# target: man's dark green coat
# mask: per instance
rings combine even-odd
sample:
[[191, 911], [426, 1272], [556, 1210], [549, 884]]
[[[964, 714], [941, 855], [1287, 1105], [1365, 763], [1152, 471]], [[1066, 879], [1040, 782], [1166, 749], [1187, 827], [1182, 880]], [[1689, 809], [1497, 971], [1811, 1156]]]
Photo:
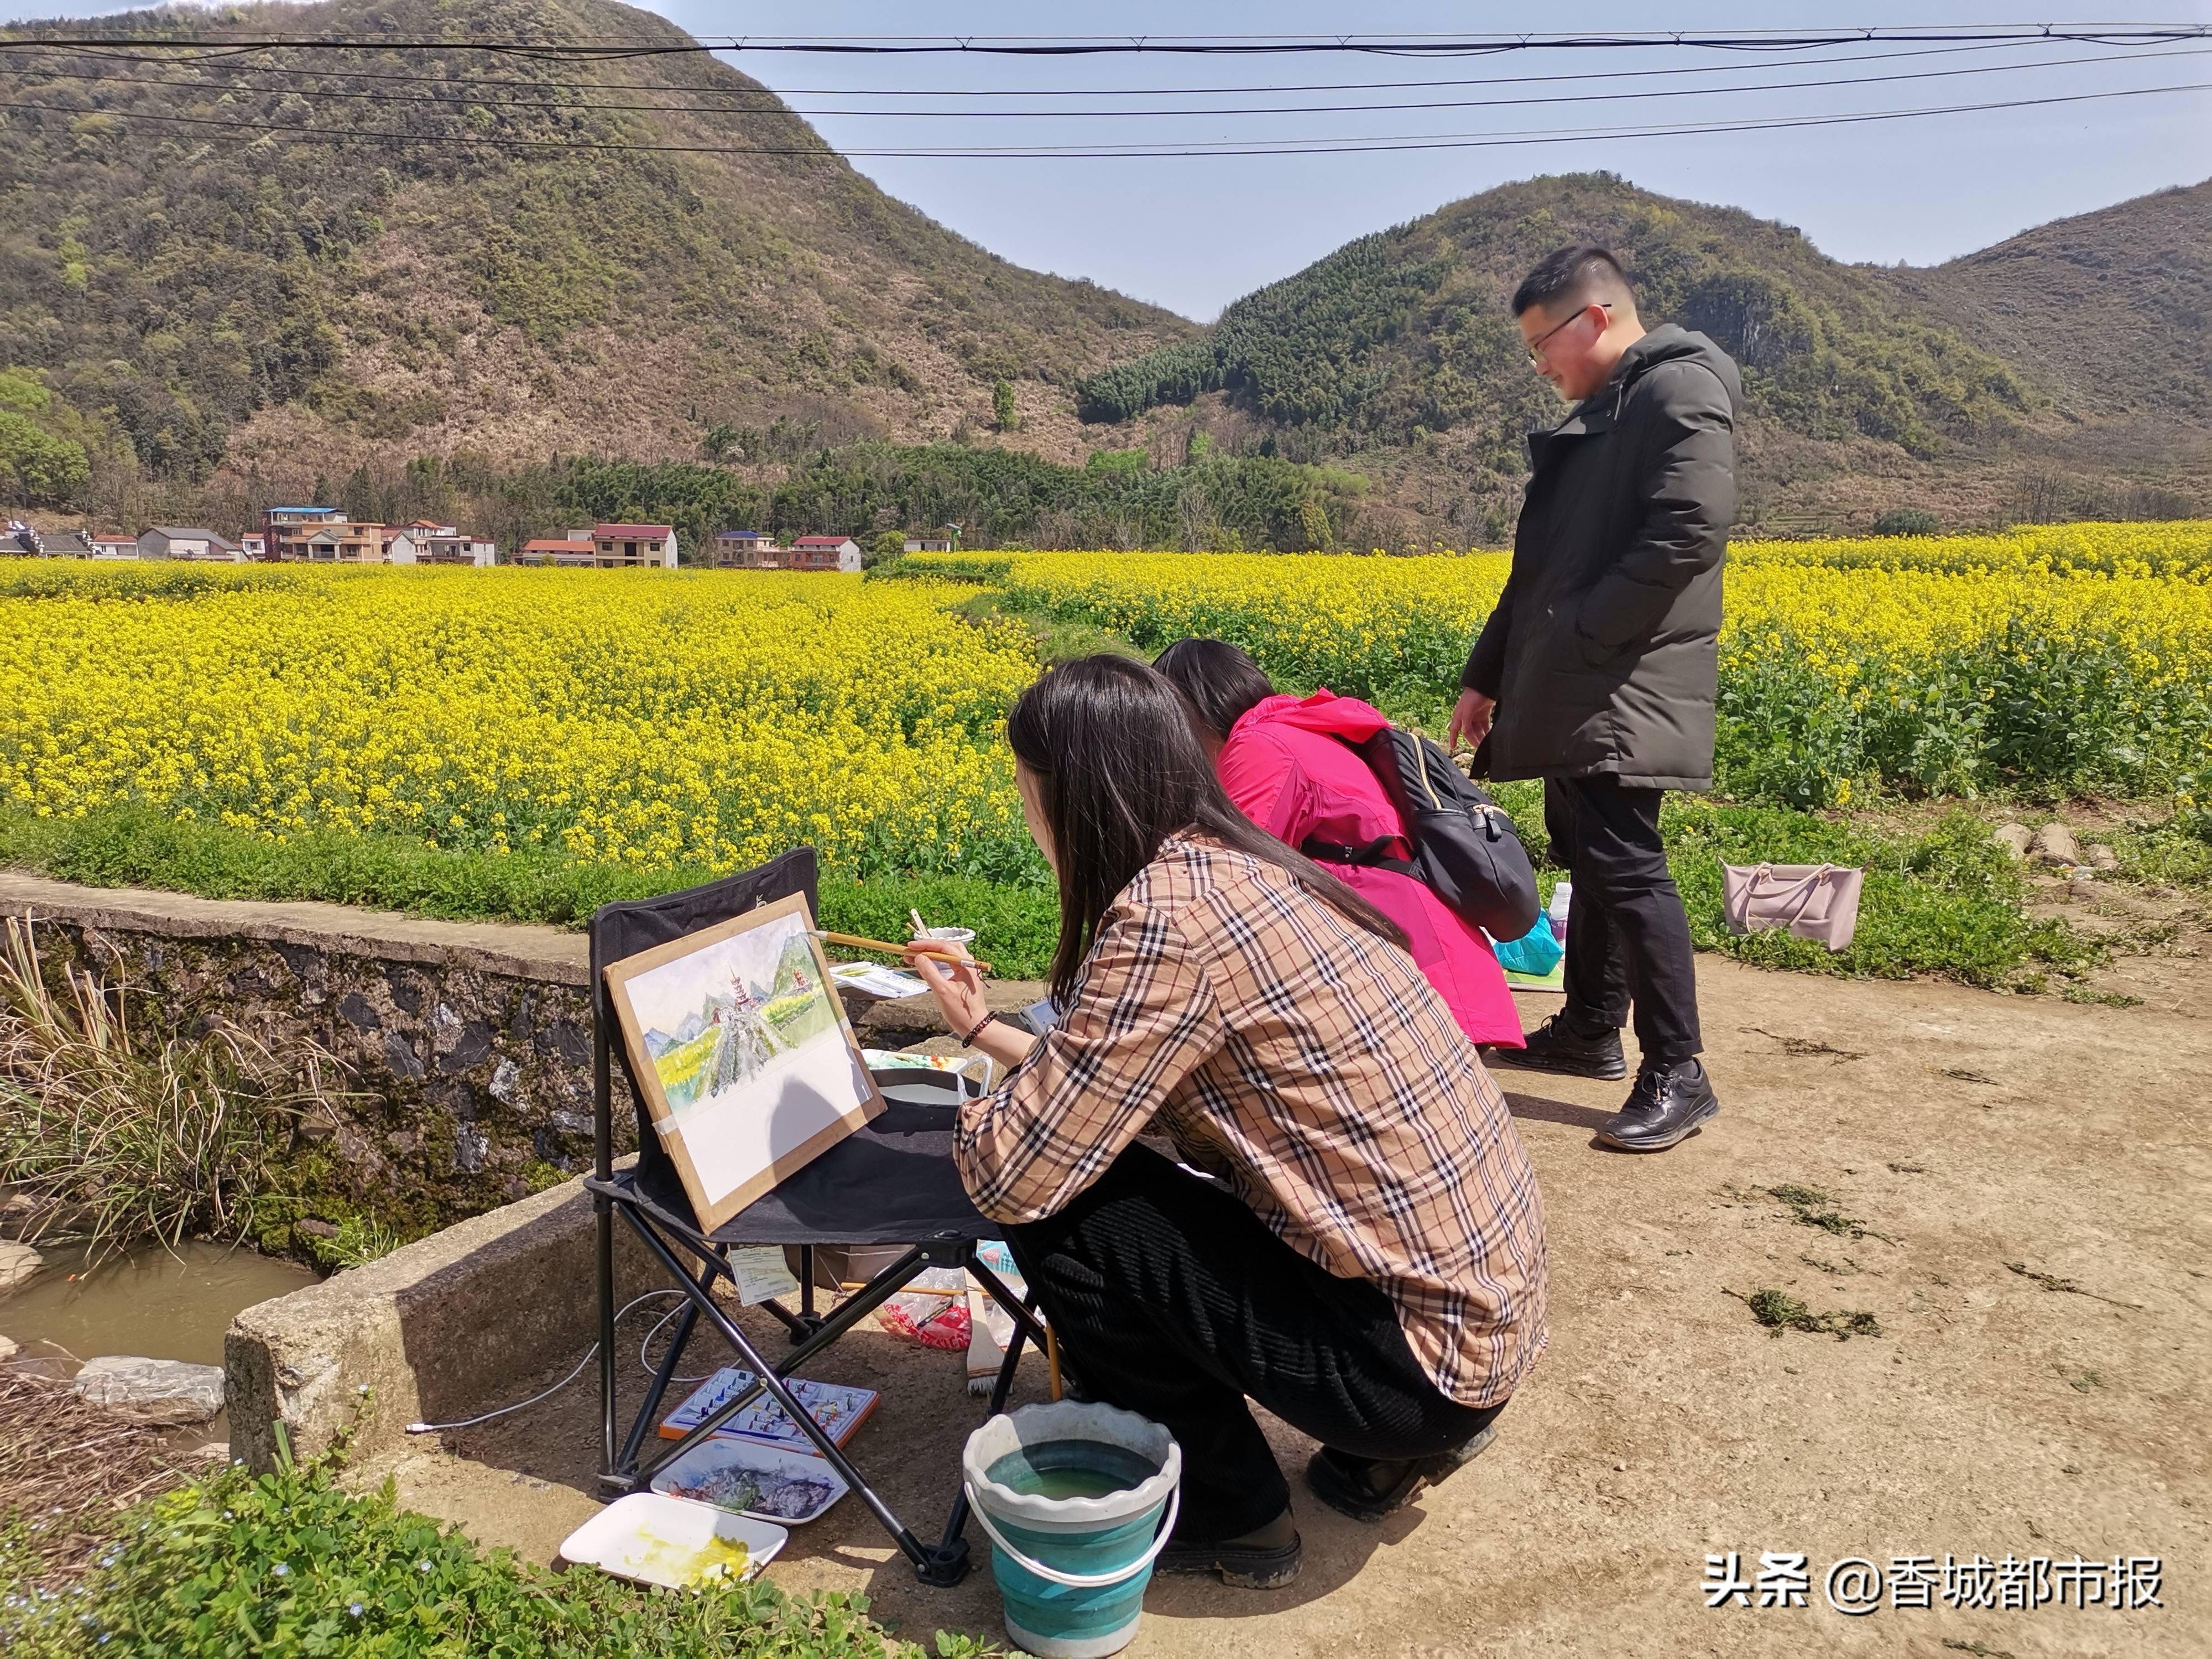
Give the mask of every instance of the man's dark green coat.
[[1613, 775], [1626, 786], [1704, 791], [1711, 784], [1723, 558], [1735, 505], [1733, 435], [1742, 396], [1736, 365], [1705, 336], [1668, 324], [1627, 348], [1608, 382], [1553, 431], [1529, 434], [1532, 467], [1505, 590], [1467, 662], [1462, 684], [1498, 701], [1494, 727], [1485, 749], [1492, 778]]

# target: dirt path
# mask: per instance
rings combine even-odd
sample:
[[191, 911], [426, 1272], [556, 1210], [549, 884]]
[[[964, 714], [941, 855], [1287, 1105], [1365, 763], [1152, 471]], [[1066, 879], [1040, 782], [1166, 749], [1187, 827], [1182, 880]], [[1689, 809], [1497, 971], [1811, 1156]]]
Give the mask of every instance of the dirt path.
[[[1726, 1104], [1718, 1121], [1671, 1155], [1638, 1159], [1596, 1149], [1589, 1129], [1617, 1104], [1621, 1088], [1499, 1072], [1543, 1182], [1553, 1254], [1553, 1343], [1489, 1455], [1382, 1527], [1361, 1527], [1303, 1501], [1305, 1571], [1295, 1588], [1270, 1595], [1183, 1579], [1157, 1583], [1135, 1656], [1904, 1654], [2195, 1656], [2212, 1650], [2212, 1388], [2211, 963], [2137, 958], [2126, 969], [2142, 1006], [2120, 1010], [1921, 984], [1838, 983], [1700, 960], [1710, 1064]], [[401, 1467], [406, 1499], [544, 1558], [587, 1511], [593, 1401], [580, 1386], [550, 1407]], [[1848, 1619], [1823, 1603], [1820, 1578], [1839, 1557], [2163, 1558], [2162, 1608], [1879, 1611]], [[958, 1360], [866, 1336], [819, 1374], [890, 1388], [884, 1411], [857, 1443], [919, 1531], [941, 1522], [960, 1441], [982, 1412], [961, 1389]], [[997, 1632], [988, 1571], [951, 1594], [919, 1590], [855, 1500], [793, 1537], [776, 1582], [863, 1589], [912, 1637], [941, 1625]], [[1814, 1571], [1808, 1607], [1707, 1609], [1700, 1588], [1706, 1553], [1736, 1552], [1752, 1577], [1761, 1551], [1805, 1553]], [[1738, 1297], [1771, 1288], [1818, 1312], [1870, 1312], [1881, 1336], [1769, 1334]], [[1285, 1467], [1302, 1466], [1310, 1444], [1275, 1425]]]

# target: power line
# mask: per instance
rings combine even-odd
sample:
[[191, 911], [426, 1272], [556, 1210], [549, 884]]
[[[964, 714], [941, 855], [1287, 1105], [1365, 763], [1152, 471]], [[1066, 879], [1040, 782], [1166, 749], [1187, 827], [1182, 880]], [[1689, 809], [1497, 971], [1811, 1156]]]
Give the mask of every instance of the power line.
[[[603, 102], [587, 100], [480, 100], [469, 97], [314, 88], [313, 99], [484, 107], [498, 110], [573, 110], [752, 117], [842, 117], [862, 118], [1073, 119], [1415, 112], [1630, 101], [1866, 86], [2092, 64], [2105, 64], [2205, 55], [2212, 46], [1873, 75], [1844, 76], [1830, 79], [1526, 97], [1324, 105], [1164, 108], [921, 110], [774, 107], [715, 108], [690, 104]], [[244, 91], [264, 97], [302, 88], [228, 87], [198, 80], [9, 67], [0, 61], [0, 74], [74, 82], [190, 88], [208, 92]], [[775, 96], [732, 90], [730, 96]]]
[[[1153, 36], [719, 36], [650, 42], [582, 35], [565, 42], [415, 40], [374, 35], [227, 35], [219, 30], [198, 30], [177, 48], [213, 56], [299, 47], [374, 47], [389, 51], [468, 50], [520, 57], [571, 61], [618, 60], [716, 52], [904, 57], [947, 55], [1029, 58], [1079, 58], [1138, 55], [1192, 56], [1290, 56], [1343, 54], [1431, 58], [1534, 52], [1669, 48], [1770, 52], [1814, 49], [1887, 40], [1919, 44], [1996, 43], [2026, 40], [2112, 45], [2166, 43], [2212, 34], [2212, 24], [2091, 26], [2048, 24], [1966, 27], [1845, 27], [1797, 32], [1754, 29], [1719, 33], [1654, 31], [1543, 36], [1525, 33], [1462, 37], [1427, 34], [1387, 37], [1349, 33], [1326, 37], [1275, 35]], [[29, 37], [64, 47], [165, 45], [140, 34]]]
[[[1796, 62], [1765, 60], [1750, 64], [1680, 64], [1670, 69], [1595, 69], [1564, 76], [1481, 76], [1449, 80], [1336, 82], [1274, 86], [1025, 86], [1021, 97], [1258, 97], [1267, 93], [1364, 93], [1367, 91], [1429, 91], [1461, 86], [1523, 86], [1689, 76], [1758, 76], [1773, 69], [1826, 69], [1830, 66], [1997, 51], [1995, 46], [1930, 46], [1923, 51], [1874, 51], [1834, 58], [1802, 58]], [[1006, 88], [889, 88], [880, 86], [736, 86], [627, 80], [518, 80], [485, 76], [404, 76], [393, 70], [352, 69], [295, 69], [226, 60], [218, 68], [238, 76], [311, 76], [318, 80], [362, 80], [420, 86], [513, 86], [534, 91], [625, 91], [629, 93], [691, 93], [725, 97], [1007, 97]], [[188, 66], [184, 60], [143, 53], [92, 53], [95, 60]], [[39, 42], [0, 42], [0, 51], [23, 51]], [[2043, 45], [2039, 40], [2021, 40], [2010, 46]], [[200, 82], [174, 82], [183, 87]]]
[[[1300, 83], [1267, 86], [1022, 88], [1019, 95], [1029, 97], [1253, 95], [1308, 92], [1415, 90], [1767, 72], [1781, 61], [1771, 58], [1756, 62], [1521, 76], [1358, 82]], [[90, 54], [99, 60], [180, 66], [210, 60], [231, 74], [301, 76], [398, 83], [544, 89], [547, 80], [410, 74], [325, 68], [293, 68], [244, 62], [227, 53], [219, 60], [179, 58], [150, 53], [101, 52]], [[1006, 88], [749, 88], [660, 81], [562, 81], [572, 89], [693, 93], [727, 97], [771, 96], [1002, 99], [1010, 95]], [[2000, 46], [1965, 45], [1798, 59], [1780, 67], [1825, 68], [1841, 64], [1888, 61], [1994, 51]], [[44, 42], [0, 42], [0, 52], [44, 48]], [[2039, 38], [2004, 43], [2007, 47], [2044, 45]], [[450, 49], [465, 52], [472, 49], [462, 44]]]
[[1661, 125], [1632, 129], [1559, 129], [1474, 134], [1426, 134], [1334, 140], [1285, 140], [1174, 148], [1139, 145], [831, 149], [826, 143], [796, 146], [726, 146], [648, 143], [609, 140], [509, 138], [472, 135], [407, 135], [346, 127], [318, 127], [131, 111], [95, 111], [19, 101], [0, 102], [0, 110], [34, 111], [73, 116], [101, 113], [116, 118], [401, 147], [441, 143], [508, 150], [631, 151], [665, 154], [846, 156], [890, 159], [1170, 159], [1351, 154], [1473, 149], [1804, 129], [2090, 102], [2212, 89], [2209, 82], [1966, 104], [1821, 116], [1765, 118], [1737, 121]]

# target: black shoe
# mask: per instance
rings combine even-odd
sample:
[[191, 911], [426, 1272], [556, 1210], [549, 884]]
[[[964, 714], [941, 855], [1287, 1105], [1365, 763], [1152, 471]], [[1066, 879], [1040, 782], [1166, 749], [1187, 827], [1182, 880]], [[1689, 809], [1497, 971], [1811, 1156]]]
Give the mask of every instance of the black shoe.
[[1179, 1534], [1171, 1540], [1155, 1561], [1155, 1571], [1161, 1574], [1200, 1575], [1218, 1572], [1224, 1583], [1239, 1588], [1274, 1589], [1290, 1584], [1299, 1574], [1303, 1544], [1287, 1508], [1273, 1522], [1239, 1538], [1214, 1542], [1186, 1540]]
[[1633, 1088], [1621, 1111], [1596, 1131], [1598, 1140], [1623, 1151], [1647, 1152], [1667, 1150], [1696, 1132], [1704, 1122], [1717, 1115], [1720, 1105], [1700, 1061], [1693, 1059], [1671, 1064], [1647, 1064], [1640, 1069]]
[[1436, 1484], [1477, 1457], [1494, 1442], [1498, 1429], [1493, 1422], [1460, 1447], [1431, 1457], [1410, 1460], [1367, 1460], [1323, 1447], [1310, 1461], [1306, 1470], [1309, 1485], [1318, 1498], [1334, 1510], [1359, 1522], [1375, 1522], [1405, 1505], [1425, 1486]]
[[1504, 1065], [1607, 1080], [1624, 1079], [1627, 1073], [1619, 1030], [1608, 1028], [1597, 1036], [1585, 1036], [1575, 1030], [1564, 1012], [1552, 1016], [1525, 1036], [1526, 1046], [1519, 1050], [1500, 1048], [1493, 1054], [1495, 1060]]

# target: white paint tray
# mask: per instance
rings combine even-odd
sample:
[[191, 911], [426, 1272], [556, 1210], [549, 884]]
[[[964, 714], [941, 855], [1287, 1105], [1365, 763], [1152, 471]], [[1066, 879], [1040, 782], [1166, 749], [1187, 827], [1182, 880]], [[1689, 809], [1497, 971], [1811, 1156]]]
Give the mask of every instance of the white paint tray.
[[[677, 1496], [780, 1526], [801, 1525], [818, 1518], [847, 1493], [849, 1485], [827, 1461], [756, 1443], [716, 1437], [696, 1445], [653, 1477], [649, 1486], [654, 1493]], [[823, 1492], [802, 1507], [775, 1499], [774, 1490], [796, 1480], [820, 1486]], [[743, 1490], [748, 1485], [768, 1491], [748, 1500]]]
[[[649, 1492], [626, 1495], [602, 1510], [563, 1540], [560, 1556], [574, 1564], [588, 1565], [632, 1581], [670, 1588], [700, 1587], [723, 1579], [739, 1583], [753, 1578], [780, 1551], [789, 1536], [784, 1528], [702, 1504]], [[714, 1574], [712, 1564], [701, 1561], [711, 1540], [743, 1547], [746, 1556], [742, 1568]]]

